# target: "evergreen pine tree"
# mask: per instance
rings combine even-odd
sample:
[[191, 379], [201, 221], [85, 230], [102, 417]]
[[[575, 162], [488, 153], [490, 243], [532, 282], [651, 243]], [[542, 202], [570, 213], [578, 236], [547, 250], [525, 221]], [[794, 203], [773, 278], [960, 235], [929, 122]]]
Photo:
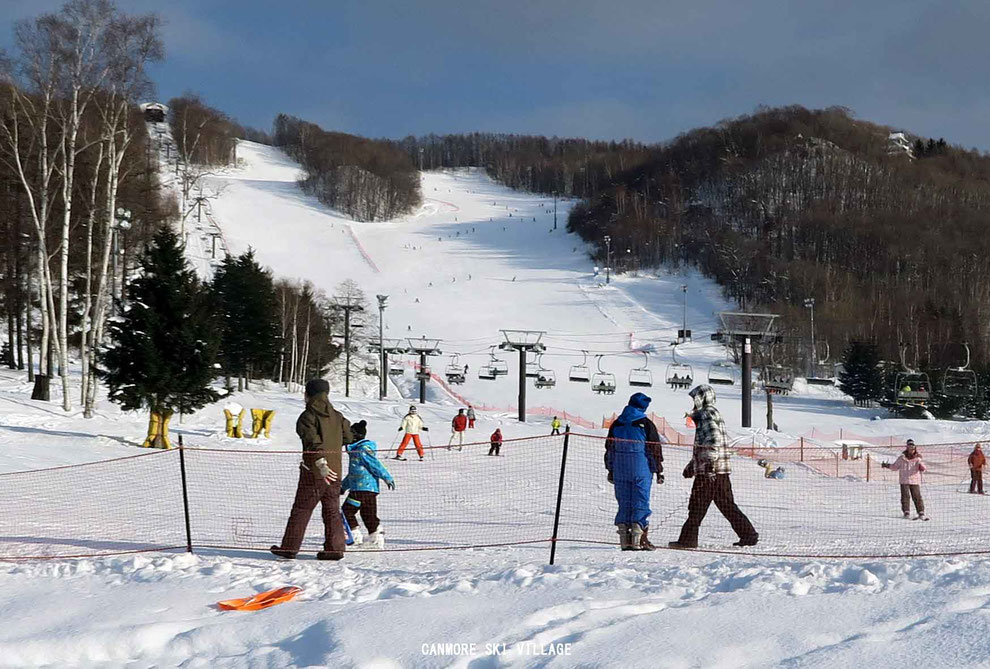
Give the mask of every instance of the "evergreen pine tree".
[[281, 328], [278, 303], [273, 278], [255, 261], [253, 249], [235, 258], [227, 257], [215, 275], [212, 287], [222, 320], [220, 331], [220, 355], [226, 374], [250, 380], [259, 370], [272, 370], [276, 364], [281, 343]]
[[883, 372], [880, 367], [880, 353], [875, 343], [852, 341], [844, 353], [843, 370], [839, 375], [839, 386], [842, 391], [853, 397], [857, 404], [865, 404], [873, 400], [880, 400], [884, 394]]
[[141, 272], [128, 286], [129, 308], [122, 316], [111, 320], [109, 324], [110, 347], [101, 354], [102, 369], [98, 372], [108, 385], [110, 400], [119, 404], [126, 410], [149, 409], [152, 413], [146, 446], [168, 447], [167, 422], [175, 410], [188, 413], [218, 399], [218, 395], [209, 385], [216, 375], [215, 362], [219, 343], [210, 294], [186, 262], [177, 236], [167, 228], [162, 228], [140, 257]]

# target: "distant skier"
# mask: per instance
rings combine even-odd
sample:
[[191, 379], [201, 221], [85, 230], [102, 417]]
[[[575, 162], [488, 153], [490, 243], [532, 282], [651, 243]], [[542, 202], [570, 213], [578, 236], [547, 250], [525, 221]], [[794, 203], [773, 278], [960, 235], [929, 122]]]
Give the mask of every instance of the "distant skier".
[[407, 413], [404, 417], [398, 431], [404, 431], [405, 433], [395, 456], [394, 459], [399, 460], [404, 460], [402, 455], [411, 440], [414, 445], [419, 456], [421, 462], [424, 458], [424, 452], [420, 438], [420, 431], [429, 431], [428, 427], [424, 426], [422, 419], [418, 416], [416, 405], [411, 405]]
[[557, 416], [554, 416], [551, 422], [551, 436], [556, 436], [560, 434], [561, 422]]
[[694, 403], [694, 411], [689, 414], [696, 427], [692, 459], [685, 468], [683, 474], [685, 478], [695, 477], [688, 505], [689, 515], [681, 530], [678, 540], [669, 544], [671, 548], [692, 549], [697, 547], [699, 527], [713, 501], [740, 539], [732, 545], [741, 546], [757, 545], [759, 535], [750, 521], [735, 503], [731, 484], [729, 454], [724, 422], [715, 404], [716, 398], [714, 389], [703, 383], [691, 390], [689, 394]]
[[[468, 429], [475, 429], [476, 414], [473, 406], [469, 404], [467, 411]], [[468, 371], [468, 365], [464, 366], [465, 375]]]
[[984, 495], [983, 482], [983, 469], [986, 463], [986, 458], [981, 448], [981, 444], [977, 443], [968, 457], [968, 463], [971, 473], [971, 481], [969, 491], [970, 495], [978, 492], [978, 494]]
[[305, 384], [305, 396], [306, 407], [297, 420], [296, 431], [301, 440], [303, 453], [296, 493], [284, 535], [280, 544], [269, 549], [278, 557], [294, 559], [300, 549], [310, 517], [317, 504], [322, 504], [322, 517], [324, 525], [324, 549], [317, 554], [319, 560], [341, 560], [345, 555], [345, 532], [340, 509], [342, 445], [353, 441], [349, 422], [328, 401], [329, 383], [322, 379], [312, 379]]
[[351, 425], [351, 431], [355, 441], [345, 447], [349, 457], [348, 473], [341, 485], [341, 492], [348, 494], [343, 505], [344, 515], [351, 529], [354, 545], [362, 544], [364, 539], [358, 525], [358, 512], [368, 533], [368, 542], [373, 548], [384, 549], [384, 533], [377, 514], [377, 498], [380, 491], [379, 481], [384, 481], [389, 490], [394, 490], [395, 486], [394, 479], [377, 457], [377, 444], [367, 438], [367, 423], [363, 420]]
[[610, 427], [605, 442], [605, 466], [608, 472], [607, 478], [613, 485], [618, 508], [615, 520], [621, 550], [652, 550], [656, 547], [648, 540], [648, 521], [651, 514], [650, 496], [654, 474], [659, 485], [663, 483], [663, 458], [661, 438], [654, 423], [646, 416], [645, 411], [649, 406], [651, 398], [642, 393], [635, 393], [630, 398], [628, 404]]
[[488, 453], [489, 457], [493, 455], [498, 456], [500, 455], [500, 450], [503, 440], [502, 434], [499, 427], [494, 432], [490, 437], [490, 449]]
[[452, 419], [451, 428], [451, 436], [447, 448], [450, 450], [455, 439], [458, 441], [459, 451], [463, 450], [463, 434], [469, 422], [464, 409], [459, 409], [457, 415]]
[[921, 492], [922, 474], [927, 468], [912, 439], [908, 439], [903, 453], [892, 463], [883, 462], [881, 466], [899, 473], [901, 508], [905, 520], [911, 518], [910, 514], [911, 502], [913, 500], [916, 513], [915, 520], [930, 520], [925, 514], [925, 507]]

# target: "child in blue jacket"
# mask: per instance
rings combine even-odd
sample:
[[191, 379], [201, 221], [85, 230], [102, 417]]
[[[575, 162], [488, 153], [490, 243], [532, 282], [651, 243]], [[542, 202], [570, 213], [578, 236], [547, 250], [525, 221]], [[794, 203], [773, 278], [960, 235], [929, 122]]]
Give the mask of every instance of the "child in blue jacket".
[[345, 447], [349, 457], [349, 466], [348, 473], [341, 484], [341, 493], [348, 493], [343, 506], [343, 513], [352, 531], [355, 546], [363, 543], [364, 539], [357, 525], [357, 517], [359, 512], [368, 534], [368, 541], [373, 548], [384, 549], [384, 533], [377, 514], [377, 498], [379, 491], [379, 481], [383, 480], [389, 489], [393, 490], [395, 486], [393, 478], [376, 456], [377, 446], [375, 442], [367, 439], [367, 422], [362, 420], [350, 426], [355, 441]]

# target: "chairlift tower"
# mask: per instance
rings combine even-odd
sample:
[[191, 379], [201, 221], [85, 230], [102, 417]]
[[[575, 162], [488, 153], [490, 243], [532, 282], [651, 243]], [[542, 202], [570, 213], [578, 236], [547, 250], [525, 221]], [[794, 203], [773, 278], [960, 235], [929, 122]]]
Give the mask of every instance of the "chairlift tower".
[[380, 376], [381, 382], [380, 395], [380, 399], [385, 399], [387, 396], [388, 378], [390, 371], [390, 366], [388, 360], [389, 355], [403, 355], [409, 352], [408, 347], [401, 339], [396, 339], [380, 338], [379, 346], [370, 346], [369, 351], [380, 354], [381, 361]]
[[427, 381], [430, 377], [429, 367], [427, 365], [427, 356], [439, 356], [443, 354], [439, 347], [440, 339], [428, 339], [424, 336], [419, 339], [407, 339], [408, 345], [408, 352], [414, 354], [419, 355], [420, 361], [416, 376], [420, 383], [419, 404], [425, 404], [426, 392], [426, 385]]
[[518, 421], [526, 422], [526, 363], [528, 352], [542, 353], [546, 347], [541, 343], [541, 339], [545, 332], [541, 331], [517, 330], [506, 330], [501, 330], [505, 340], [499, 348], [506, 351], [519, 351], [519, 382], [518, 405]]
[[760, 313], [728, 312], [719, 312], [718, 315], [721, 325], [716, 333], [712, 335], [712, 340], [724, 342], [727, 338], [741, 341], [743, 345], [742, 360], [742, 396], [741, 427], [748, 428], [752, 426], [752, 343], [773, 339], [777, 336], [773, 331], [773, 324], [780, 315]]

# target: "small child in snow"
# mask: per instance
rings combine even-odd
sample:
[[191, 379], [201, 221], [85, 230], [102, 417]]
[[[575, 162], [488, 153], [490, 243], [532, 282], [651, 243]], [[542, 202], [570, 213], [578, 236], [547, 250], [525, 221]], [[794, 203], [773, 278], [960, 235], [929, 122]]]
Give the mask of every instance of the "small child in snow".
[[910, 518], [910, 508], [912, 499], [918, 515], [914, 519], [929, 520], [925, 513], [925, 507], [921, 492], [922, 474], [927, 468], [912, 439], [908, 439], [904, 451], [893, 464], [884, 462], [881, 466], [888, 469], [899, 472], [901, 507], [904, 518]]
[[490, 449], [488, 453], [489, 457], [493, 455], [498, 456], [500, 455], [500, 448], [503, 440], [500, 428], [496, 428], [495, 432], [490, 437]]
[[356, 521], [359, 513], [368, 533], [368, 542], [373, 548], [384, 549], [384, 534], [377, 513], [377, 497], [379, 493], [379, 481], [382, 480], [390, 490], [394, 490], [395, 484], [392, 476], [376, 456], [377, 446], [375, 442], [366, 438], [367, 422], [363, 420], [351, 425], [351, 432], [355, 441], [345, 447], [349, 458], [348, 473], [341, 485], [342, 494], [348, 493], [343, 505], [343, 513], [351, 529], [355, 546], [362, 544], [364, 539]]

